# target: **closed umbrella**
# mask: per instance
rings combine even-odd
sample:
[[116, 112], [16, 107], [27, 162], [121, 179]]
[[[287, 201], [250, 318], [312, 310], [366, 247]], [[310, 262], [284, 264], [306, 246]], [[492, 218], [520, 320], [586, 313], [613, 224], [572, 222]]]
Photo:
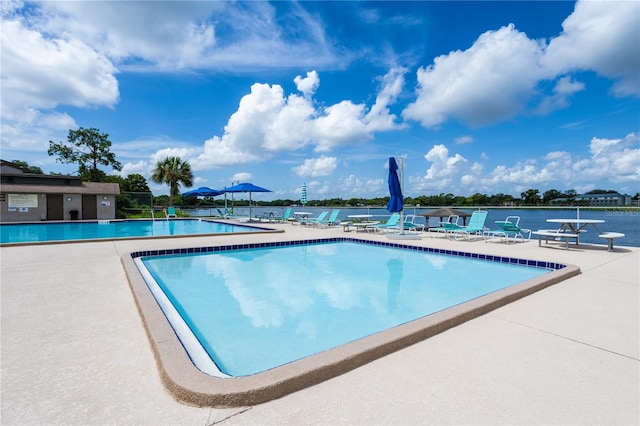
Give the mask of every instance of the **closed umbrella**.
[[303, 183], [301, 190], [300, 201], [303, 206], [306, 205], [307, 201], [307, 188], [306, 183]]
[[389, 171], [388, 182], [390, 197], [387, 207], [387, 210], [393, 213], [400, 212], [400, 232], [397, 234], [386, 233], [388, 238], [406, 239], [417, 239], [421, 238], [417, 234], [405, 233], [404, 224], [403, 198], [402, 189], [403, 159], [401, 156], [400, 161], [401, 167], [399, 167], [394, 157], [389, 157]]
[[387, 207], [387, 210], [393, 213], [397, 212], [401, 213], [400, 223], [401, 229], [401, 234], [404, 234], [403, 199], [402, 189], [399, 176], [398, 175], [398, 166], [394, 157], [389, 157], [389, 171], [388, 182], [390, 197]]
[[249, 192], [249, 218], [251, 218], [251, 193], [254, 192], [272, 192], [272, 191], [255, 185], [251, 183], [240, 183], [236, 185], [229, 188], [224, 189], [224, 192], [236, 193], [245, 192]]
[[390, 198], [387, 206], [387, 210], [391, 212], [403, 212], [403, 199], [402, 190], [399, 177], [397, 172], [398, 166], [394, 157], [389, 157], [389, 170], [388, 183], [390, 195]]

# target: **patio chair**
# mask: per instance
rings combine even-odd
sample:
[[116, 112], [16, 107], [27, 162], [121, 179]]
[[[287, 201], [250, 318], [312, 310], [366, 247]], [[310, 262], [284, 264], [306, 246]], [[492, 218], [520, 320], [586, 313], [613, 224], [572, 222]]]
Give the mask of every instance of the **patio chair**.
[[406, 217], [405, 215], [404, 226], [404, 230], [412, 231], [416, 232], [420, 231], [424, 231], [425, 227], [425, 225], [421, 223], [416, 223], [415, 221], [417, 216], [415, 215], [407, 215]]
[[248, 212], [241, 215], [234, 214], [232, 209], [223, 208], [225, 209], [223, 210], [219, 208], [216, 208], [216, 209], [218, 213], [222, 218], [229, 219], [250, 219], [248, 216]]
[[458, 226], [460, 225], [452, 226], [452, 230], [448, 232], [449, 238], [454, 239], [462, 238], [466, 237], [469, 241], [473, 237], [483, 236], [487, 228], [485, 228], [485, 223], [488, 212], [486, 211], [474, 211], [471, 217], [467, 226]]
[[295, 220], [292, 217], [292, 208], [287, 208], [284, 213], [282, 217], [276, 218], [281, 222], [286, 222], [291, 220]]
[[520, 216], [509, 216], [503, 221], [496, 221], [495, 223], [501, 229], [485, 231], [485, 236], [490, 237], [484, 242], [492, 241], [496, 238], [501, 241], [504, 240], [508, 244], [517, 242], [519, 237], [523, 242], [531, 238], [532, 231], [529, 229], [523, 229], [518, 226], [520, 220]]
[[177, 214], [175, 208], [176, 207], [168, 207], [166, 211], [165, 210], [166, 217], [167, 219], [172, 218], [177, 218]]
[[385, 223], [376, 224], [367, 226], [367, 229], [375, 232], [379, 230], [383, 232], [390, 230], [398, 230], [400, 226], [399, 223], [401, 218], [400, 213], [393, 213]]
[[319, 214], [319, 216], [313, 219], [308, 220], [301, 222], [302, 225], [313, 226], [315, 226], [321, 223], [325, 220], [325, 218], [329, 213], [328, 211], [324, 211]]
[[316, 226], [321, 227], [328, 227], [333, 226], [336, 224], [340, 210], [336, 209], [331, 212], [331, 214], [328, 219], [324, 220], [320, 222], [316, 223]]
[[459, 224], [458, 226], [459, 216], [457, 215], [451, 215], [447, 217], [447, 221], [439, 222], [439, 227], [432, 227], [428, 228], [429, 236], [433, 236], [430, 234], [433, 232], [438, 234], [442, 233], [446, 236], [448, 232], [456, 228], [460, 228]]

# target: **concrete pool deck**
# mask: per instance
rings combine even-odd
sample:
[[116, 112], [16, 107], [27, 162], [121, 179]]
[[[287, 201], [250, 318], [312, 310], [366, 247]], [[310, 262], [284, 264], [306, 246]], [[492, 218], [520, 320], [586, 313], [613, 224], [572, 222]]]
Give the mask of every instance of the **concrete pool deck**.
[[318, 229], [283, 224], [284, 233], [235, 236], [195, 237], [166, 240], [134, 240], [0, 248], [1, 274], [1, 424], [181, 424], [185, 425], [242, 424], [640, 424], [640, 308], [640, 249], [616, 245], [615, 252], [607, 252], [606, 245], [581, 245], [566, 251], [561, 243], [540, 247], [536, 241], [514, 244], [454, 241], [431, 237], [405, 243], [441, 248], [575, 264], [581, 268], [581, 274], [347, 373], [273, 401], [250, 407], [226, 408], [199, 408], [176, 402], [163, 385], [119, 257], [124, 253], [139, 250], [346, 236], [387, 240], [383, 235], [343, 233], [342, 227]]

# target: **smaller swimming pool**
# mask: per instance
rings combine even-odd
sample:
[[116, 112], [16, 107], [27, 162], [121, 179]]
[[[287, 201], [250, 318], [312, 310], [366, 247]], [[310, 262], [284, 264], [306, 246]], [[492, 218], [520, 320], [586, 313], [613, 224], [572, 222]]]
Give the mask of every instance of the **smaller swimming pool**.
[[578, 267], [555, 263], [347, 238], [330, 238], [317, 240], [276, 242], [166, 250], [139, 251], [123, 256], [123, 262], [153, 347], [160, 362], [163, 381], [176, 397], [198, 405], [250, 405], [272, 399], [330, 378], [455, 326], [578, 273]]
[[201, 219], [178, 219], [174, 220], [121, 220], [86, 222], [60, 222], [52, 223], [4, 224], [0, 225], [0, 244], [6, 245], [11, 244], [61, 242], [96, 240], [165, 237], [214, 234], [263, 232], [270, 231], [265, 228], [243, 225], [239, 225]]

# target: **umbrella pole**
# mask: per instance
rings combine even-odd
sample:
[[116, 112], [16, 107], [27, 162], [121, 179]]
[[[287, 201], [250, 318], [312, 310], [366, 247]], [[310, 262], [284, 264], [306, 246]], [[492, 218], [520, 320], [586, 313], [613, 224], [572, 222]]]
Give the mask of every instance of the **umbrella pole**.
[[[401, 156], [399, 157], [400, 163], [399, 167], [400, 175], [400, 188], [404, 198], [404, 186], [403, 182], [404, 176], [404, 158], [405, 157]], [[400, 213], [400, 234], [404, 235], [405, 231], [404, 226], [404, 201], [403, 203], [403, 207]]]

